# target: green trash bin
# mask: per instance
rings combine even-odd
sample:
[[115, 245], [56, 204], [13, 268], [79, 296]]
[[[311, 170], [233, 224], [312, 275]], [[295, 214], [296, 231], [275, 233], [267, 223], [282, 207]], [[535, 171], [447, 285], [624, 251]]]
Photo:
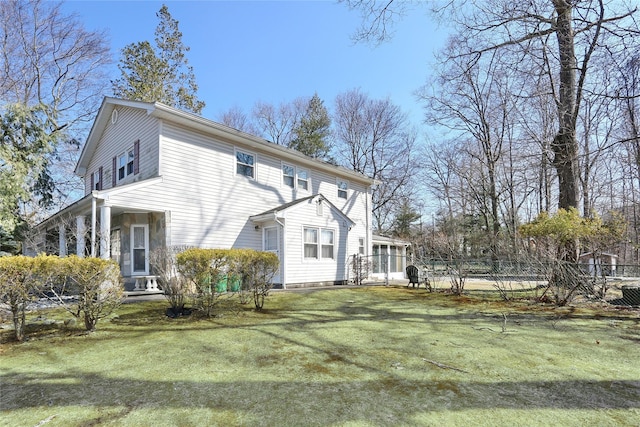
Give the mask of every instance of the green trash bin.
[[228, 290], [232, 292], [236, 292], [240, 291], [241, 287], [241, 280], [239, 276], [235, 275], [231, 275], [227, 280]]
[[220, 279], [217, 283], [215, 288], [216, 292], [221, 293], [226, 292], [227, 290], [227, 276], [225, 275], [220, 278]]

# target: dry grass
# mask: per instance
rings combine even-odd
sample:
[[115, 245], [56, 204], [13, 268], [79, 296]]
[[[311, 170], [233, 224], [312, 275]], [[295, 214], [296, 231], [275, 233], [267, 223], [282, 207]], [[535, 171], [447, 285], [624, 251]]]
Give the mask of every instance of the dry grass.
[[[190, 426], [216, 425], [281, 426], [493, 425], [640, 426], [640, 316], [638, 311], [595, 307], [568, 307], [559, 309], [520, 302], [504, 303], [487, 295], [458, 297], [403, 288], [368, 288], [276, 293], [267, 300], [265, 312], [225, 309], [217, 319], [165, 319], [165, 301], [123, 305], [116, 318], [98, 325], [98, 331], [89, 335], [49, 328], [24, 344], [2, 343], [1, 368], [0, 424], [10, 426], [169, 425]], [[62, 313], [47, 313], [47, 317], [62, 320]]]

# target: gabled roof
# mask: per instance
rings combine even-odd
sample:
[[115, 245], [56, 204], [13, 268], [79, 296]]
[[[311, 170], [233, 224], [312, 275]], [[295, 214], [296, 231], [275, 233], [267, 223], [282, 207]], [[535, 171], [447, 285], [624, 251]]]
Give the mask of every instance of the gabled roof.
[[325, 202], [331, 209], [335, 211], [352, 226], [356, 223], [353, 221], [339, 209], [328, 200], [321, 194], [314, 195], [292, 201], [293, 202], [286, 203], [277, 207], [250, 217], [253, 222], [261, 222], [274, 219], [275, 218], [282, 218], [287, 211], [305, 202], [312, 201], [314, 198], [316, 202], [321, 201]]
[[105, 128], [111, 119], [114, 109], [119, 106], [145, 110], [149, 116], [184, 126], [213, 136], [232, 143], [269, 153], [281, 159], [310, 167], [369, 186], [374, 184], [375, 180], [360, 173], [307, 156], [297, 151], [268, 141], [264, 139], [238, 130], [191, 113], [180, 110], [157, 102], [153, 103], [137, 101], [131, 101], [108, 97], [105, 97], [99, 110], [77, 164], [75, 173], [81, 176], [85, 174], [89, 163]]

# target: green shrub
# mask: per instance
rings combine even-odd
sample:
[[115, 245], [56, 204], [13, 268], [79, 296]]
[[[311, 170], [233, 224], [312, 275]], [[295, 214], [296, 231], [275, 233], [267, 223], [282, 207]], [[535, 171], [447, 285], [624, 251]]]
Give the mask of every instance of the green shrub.
[[195, 301], [196, 307], [208, 316], [212, 316], [215, 304], [220, 295], [228, 291], [239, 292], [242, 303], [247, 293], [252, 294], [255, 305], [258, 310], [262, 309], [264, 301], [272, 287], [272, 280], [279, 267], [279, 262], [277, 257], [274, 253], [257, 251], [250, 249], [202, 249], [192, 248], [178, 254], [176, 258], [179, 273], [192, 282], [196, 290]]
[[12, 313], [15, 334], [15, 338], [20, 342], [25, 338], [25, 327], [26, 311], [28, 304], [38, 298], [51, 277], [55, 275], [55, 263], [57, 257], [42, 255], [35, 258], [24, 256], [10, 256], [0, 257], [0, 300], [8, 305]]
[[191, 282], [195, 288], [194, 303], [195, 307], [208, 317], [214, 316], [214, 308], [219, 297], [226, 289], [222, 289], [221, 283], [230, 269], [232, 250], [224, 249], [210, 249], [192, 248], [184, 251], [177, 255], [176, 259], [177, 267], [179, 274]]
[[272, 280], [279, 267], [279, 260], [273, 252], [257, 251], [249, 249], [243, 249], [241, 250], [236, 250], [234, 270], [242, 277], [242, 288], [252, 293], [255, 306], [257, 310], [261, 310], [264, 305], [264, 301], [272, 287]]
[[[68, 312], [77, 318], [82, 318], [87, 331], [95, 330], [98, 320], [108, 316], [122, 303], [124, 293], [118, 264], [114, 261], [97, 258], [81, 258], [73, 255], [58, 260], [59, 267], [58, 274], [61, 282], [53, 284], [49, 290]], [[62, 297], [71, 295], [77, 296], [76, 301], [70, 302]]]

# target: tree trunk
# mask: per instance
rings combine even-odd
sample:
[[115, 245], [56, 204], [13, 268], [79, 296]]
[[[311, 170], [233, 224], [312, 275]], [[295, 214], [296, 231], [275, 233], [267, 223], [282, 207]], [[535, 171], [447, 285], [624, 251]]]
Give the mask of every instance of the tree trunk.
[[558, 42], [560, 61], [560, 73], [559, 96], [557, 107], [558, 113], [559, 129], [551, 145], [554, 155], [553, 163], [559, 178], [559, 203], [558, 207], [563, 209], [578, 208], [579, 197], [578, 178], [578, 145], [576, 137], [576, 74], [577, 66], [574, 45], [574, 34], [571, 21], [572, 13], [572, 4], [564, 0], [553, 0], [557, 15], [556, 26], [556, 34]]

